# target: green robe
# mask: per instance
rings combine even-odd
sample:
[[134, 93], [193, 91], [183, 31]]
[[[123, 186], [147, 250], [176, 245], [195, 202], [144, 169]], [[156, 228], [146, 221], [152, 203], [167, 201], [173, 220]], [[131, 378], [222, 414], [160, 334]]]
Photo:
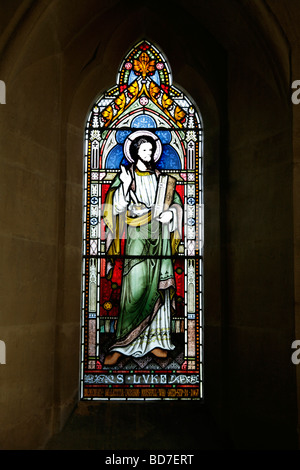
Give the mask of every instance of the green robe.
[[[104, 220], [110, 232], [107, 250], [108, 254], [120, 255], [120, 240], [123, 230], [127, 229], [124, 258], [120, 305], [119, 315], [115, 335], [115, 342], [112, 347], [129, 345], [151, 322], [164, 301], [164, 294], [166, 289], [170, 289], [170, 297], [174, 309], [174, 301], [175, 283], [172, 256], [177, 250], [180, 239], [179, 231], [169, 234], [168, 227], [155, 220], [151, 220], [151, 211], [147, 215], [132, 219], [126, 213], [113, 217], [111, 212], [114, 190], [120, 186], [121, 182], [118, 175], [114, 180], [107, 195], [104, 211]], [[179, 195], [175, 192], [172, 204], [181, 210], [182, 203]]]

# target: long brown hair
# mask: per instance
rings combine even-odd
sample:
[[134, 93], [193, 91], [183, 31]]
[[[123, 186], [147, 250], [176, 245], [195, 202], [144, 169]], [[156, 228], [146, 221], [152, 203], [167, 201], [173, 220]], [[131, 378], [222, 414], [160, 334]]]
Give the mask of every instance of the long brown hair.
[[153, 158], [156, 148], [156, 143], [154, 139], [149, 136], [145, 135], [144, 136], [138, 137], [132, 141], [130, 148], [130, 154], [132, 158], [134, 161], [134, 168], [139, 158], [138, 152], [140, 147], [143, 143], [149, 143], [153, 146], [152, 147], [151, 159], [149, 163], [147, 163], [147, 167], [151, 170], [154, 171], [154, 162]]

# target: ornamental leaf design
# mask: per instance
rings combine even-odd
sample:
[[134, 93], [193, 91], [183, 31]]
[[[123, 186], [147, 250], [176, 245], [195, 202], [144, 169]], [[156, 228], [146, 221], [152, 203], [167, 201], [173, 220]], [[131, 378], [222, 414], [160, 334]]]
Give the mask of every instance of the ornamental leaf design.
[[113, 114], [113, 110], [111, 105], [110, 105], [102, 112], [102, 116], [106, 123], [108, 123], [112, 120]]
[[128, 88], [128, 96], [131, 98], [135, 98], [137, 96], [139, 89], [137, 81], [134, 81]]
[[177, 121], [184, 122], [185, 117], [186, 113], [177, 105], [174, 112], [174, 116], [176, 120]]
[[145, 52], [144, 52], [139, 56], [139, 60], [135, 59], [134, 62], [133, 68], [136, 75], [142, 75], [142, 78], [145, 79], [147, 75], [153, 75], [155, 71], [155, 60], [150, 60], [150, 59], [149, 55]]
[[123, 93], [121, 93], [115, 100], [115, 105], [116, 109], [121, 110], [123, 110], [125, 106], [126, 102], [125, 94]]
[[155, 100], [159, 95], [161, 91], [159, 87], [156, 83], [152, 81], [150, 84], [149, 89], [149, 91], [151, 98]]
[[168, 109], [172, 106], [173, 102], [173, 101], [168, 95], [164, 93], [162, 99], [162, 104], [163, 108]]

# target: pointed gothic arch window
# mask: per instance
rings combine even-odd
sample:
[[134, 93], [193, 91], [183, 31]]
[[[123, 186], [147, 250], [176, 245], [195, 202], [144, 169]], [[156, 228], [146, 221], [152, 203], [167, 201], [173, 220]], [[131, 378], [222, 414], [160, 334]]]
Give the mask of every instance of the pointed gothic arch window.
[[140, 42], [129, 51], [120, 66], [116, 85], [100, 96], [92, 107], [86, 122], [84, 141], [83, 279], [82, 285], [81, 350], [81, 399], [92, 400], [201, 399], [203, 395], [202, 349], [203, 345], [203, 248], [202, 244], [203, 222], [202, 152], [203, 136], [201, 116], [192, 100], [173, 84], [169, 64], [157, 47], [145, 40]]

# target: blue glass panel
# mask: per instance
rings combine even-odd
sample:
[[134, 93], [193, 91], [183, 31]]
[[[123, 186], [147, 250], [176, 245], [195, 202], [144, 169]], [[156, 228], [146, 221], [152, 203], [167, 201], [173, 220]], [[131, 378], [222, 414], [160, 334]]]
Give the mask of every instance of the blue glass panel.
[[131, 70], [130, 73], [128, 81], [128, 85], [129, 85], [137, 79], [137, 77], [134, 72], [135, 71]]
[[126, 166], [125, 167], [130, 165], [130, 164], [126, 158], [124, 156], [123, 158], [120, 165]]
[[156, 71], [152, 77], [151, 77], [153, 81], [159, 85], [160, 87], [161, 80], [160, 82], [160, 77], [158, 71]]
[[136, 117], [132, 120], [131, 127], [134, 128], [156, 128], [157, 126], [155, 120], [150, 116], [144, 114]]
[[174, 169], [178, 170], [182, 168], [180, 158], [178, 154], [174, 148], [172, 146], [168, 145], [164, 145], [163, 148], [163, 152], [161, 157], [157, 163], [156, 162], [156, 167], [159, 169]]
[[108, 169], [119, 169], [121, 161], [122, 161], [124, 155], [123, 154], [123, 149], [122, 145], [118, 144], [110, 151], [107, 157], [105, 164], [105, 168]]
[[123, 144], [128, 135], [132, 132], [130, 131], [120, 130], [116, 132], [116, 139], [119, 144]]
[[169, 131], [156, 131], [155, 133], [159, 138], [161, 140], [162, 144], [169, 144], [171, 141], [171, 132]]

